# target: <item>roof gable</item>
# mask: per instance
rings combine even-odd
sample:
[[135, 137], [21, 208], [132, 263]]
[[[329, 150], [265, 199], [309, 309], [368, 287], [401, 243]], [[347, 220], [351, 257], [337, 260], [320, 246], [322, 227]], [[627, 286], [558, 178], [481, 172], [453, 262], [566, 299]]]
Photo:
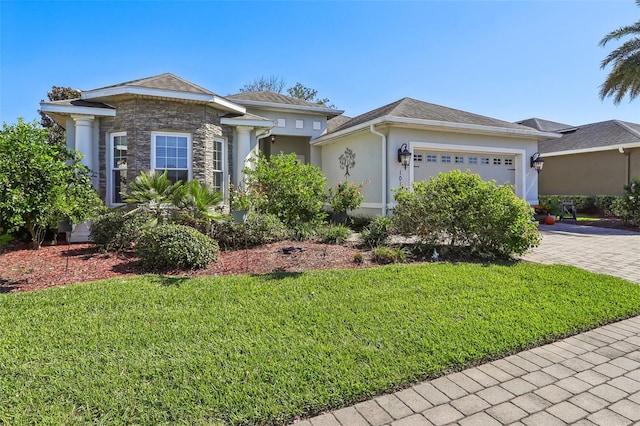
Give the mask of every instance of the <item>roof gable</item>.
[[588, 124], [580, 126], [576, 126], [572, 132], [563, 133], [561, 139], [539, 141], [539, 149], [541, 153], [548, 153], [571, 151], [594, 150], [610, 147], [613, 149], [623, 145], [636, 144], [640, 144], [640, 124], [620, 121], [618, 120], [611, 120], [602, 122]]
[[333, 130], [338, 131], [353, 127], [381, 117], [393, 117], [435, 121], [453, 123], [465, 124], [523, 130], [531, 130], [528, 127], [460, 110], [429, 103], [411, 98], [407, 97], [355, 117]]

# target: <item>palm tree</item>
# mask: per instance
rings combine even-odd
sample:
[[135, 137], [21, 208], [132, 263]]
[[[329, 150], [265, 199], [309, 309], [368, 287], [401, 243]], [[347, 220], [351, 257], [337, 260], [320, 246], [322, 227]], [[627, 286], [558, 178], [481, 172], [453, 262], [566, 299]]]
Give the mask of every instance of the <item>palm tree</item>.
[[174, 184], [167, 178], [167, 171], [161, 174], [154, 171], [146, 172], [142, 171], [140, 175], [129, 185], [130, 193], [123, 193], [123, 198], [124, 202], [132, 204], [137, 204], [137, 208], [126, 214], [130, 214], [138, 210], [145, 210], [151, 212], [156, 221], [162, 223], [163, 216], [183, 197], [184, 193], [183, 182], [179, 181]]
[[[599, 95], [603, 99], [612, 95], [614, 104], [619, 104], [622, 99], [628, 94], [631, 101], [640, 94], [640, 20], [632, 25], [624, 26], [607, 34], [598, 44], [603, 48], [609, 41], [618, 40], [626, 36], [634, 36], [631, 39], [625, 42], [619, 47], [611, 52], [601, 63], [601, 68], [605, 69], [610, 63], [613, 67], [604, 83], [601, 85]], [[636, 0], [636, 4], [640, 7], [640, 0]]]

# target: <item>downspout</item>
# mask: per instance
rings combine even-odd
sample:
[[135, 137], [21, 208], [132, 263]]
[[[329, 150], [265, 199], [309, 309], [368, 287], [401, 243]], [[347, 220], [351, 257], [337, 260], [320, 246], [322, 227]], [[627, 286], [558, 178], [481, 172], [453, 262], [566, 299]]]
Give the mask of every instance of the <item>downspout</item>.
[[373, 124], [370, 124], [370, 132], [382, 138], [382, 177], [381, 181], [382, 193], [382, 216], [385, 217], [386, 216], [387, 202], [387, 139], [386, 135], [380, 132], [376, 131]]

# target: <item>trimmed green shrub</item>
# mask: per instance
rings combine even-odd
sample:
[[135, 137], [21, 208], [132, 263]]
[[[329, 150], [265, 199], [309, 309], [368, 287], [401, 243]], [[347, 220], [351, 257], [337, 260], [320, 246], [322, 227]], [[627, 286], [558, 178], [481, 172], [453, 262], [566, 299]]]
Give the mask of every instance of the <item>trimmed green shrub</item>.
[[388, 247], [383, 246], [381, 247], [377, 247], [372, 250], [372, 260], [377, 263], [381, 264], [400, 263], [404, 263], [406, 260], [406, 253], [401, 249], [396, 249]]
[[609, 215], [613, 214], [613, 210], [612, 206], [616, 199], [621, 199], [621, 196], [609, 195], [596, 195], [595, 198], [594, 204], [598, 211], [605, 214], [605, 215]]
[[387, 243], [392, 229], [392, 221], [389, 217], [378, 216], [362, 231], [361, 236], [362, 242], [366, 245], [372, 248], [384, 245]]
[[484, 258], [505, 258], [515, 254], [522, 254], [532, 247], [537, 246], [540, 241], [537, 225], [532, 219], [533, 210], [527, 202], [517, 197], [509, 185], [496, 185], [494, 181], [488, 182], [482, 180], [479, 175], [454, 170], [447, 173], [442, 173], [427, 182], [414, 182], [412, 191], [401, 187], [394, 195], [397, 205], [394, 209], [392, 221], [396, 230], [403, 235], [417, 235], [424, 243], [434, 246], [445, 244], [456, 246], [468, 247], [474, 255]]
[[562, 201], [573, 201], [577, 211], [582, 213], [595, 212], [597, 211], [596, 200], [596, 196], [578, 195], [539, 195], [539, 204], [548, 206], [553, 205], [561, 205]]
[[629, 185], [624, 185], [624, 194], [615, 205], [616, 215], [622, 218], [625, 222], [634, 226], [640, 226], [640, 178], [634, 177]]
[[245, 223], [236, 223], [232, 221], [221, 221], [216, 223], [212, 231], [213, 238], [225, 249], [233, 249], [256, 246], [289, 239], [291, 236], [291, 232], [275, 215], [250, 212]]
[[269, 160], [262, 155], [255, 159], [253, 167], [248, 167], [243, 170], [246, 176], [246, 185], [251, 198], [251, 204], [256, 211], [275, 215], [286, 225], [291, 228], [300, 223], [310, 222], [316, 224], [321, 223], [326, 214], [321, 211], [324, 198], [324, 188], [326, 180], [320, 168], [314, 165], [298, 163], [295, 154], [283, 155], [271, 155]]
[[131, 249], [140, 237], [144, 228], [149, 226], [152, 217], [150, 213], [141, 211], [134, 211], [127, 213], [125, 210], [119, 209], [110, 210], [94, 218], [91, 225], [90, 232], [90, 238], [96, 246], [105, 251], [110, 252], [117, 252]]
[[329, 224], [331, 225], [324, 226], [317, 229], [317, 235], [321, 242], [331, 244], [341, 244], [347, 240], [351, 234], [350, 229], [343, 225]]
[[193, 228], [182, 225], [164, 224], [145, 230], [136, 245], [136, 252], [145, 268], [152, 270], [164, 270], [179, 269], [183, 270], [194, 269], [203, 269], [218, 258], [219, 250], [217, 242], [206, 236]]
[[291, 230], [291, 238], [296, 241], [304, 241], [308, 240], [312, 238], [316, 235], [316, 225], [311, 223], [301, 223], [293, 226]]

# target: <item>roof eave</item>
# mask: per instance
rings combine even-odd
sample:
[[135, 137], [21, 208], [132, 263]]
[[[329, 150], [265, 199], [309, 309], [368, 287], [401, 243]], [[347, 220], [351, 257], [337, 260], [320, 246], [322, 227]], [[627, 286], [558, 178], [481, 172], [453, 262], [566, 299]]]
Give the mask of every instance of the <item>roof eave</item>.
[[280, 111], [287, 110], [297, 112], [301, 111], [329, 116], [336, 116], [341, 115], [345, 111], [326, 107], [319, 107], [300, 105], [288, 104], [250, 100], [241, 100], [239, 99], [234, 102], [246, 106], [252, 106], [260, 108], [276, 110]]
[[391, 116], [383, 116], [352, 127], [347, 128], [334, 133], [328, 134], [311, 141], [313, 145], [320, 146], [331, 142], [334, 138], [343, 136], [369, 128], [372, 124], [375, 126], [384, 124], [393, 125], [401, 125], [405, 127], [412, 127], [424, 129], [463, 133], [490, 135], [510, 136], [519, 138], [540, 140], [551, 139], [559, 139], [561, 135], [554, 133], [523, 129], [516, 129], [461, 123], [457, 123]]
[[220, 119], [222, 124], [233, 126], [243, 126], [252, 127], [269, 128], [273, 128], [275, 124], [271, 121], [265, 120], [250, 120], [235, 118], [226, 118], [224, 117]]
[[640, 142], [635, 142], [637, 143], [620, 144], [579, 149], [550, 152], [545, 152], [541, 151], [541, 155], [544, 157], [551, 157], [580, 154], [610, 151], [614, 150], [618, 151], [621, 149], [627, 149], [640, 148]]
[[103, 116], [112, 117], [116, 116], [116, 110], [111, 108], [89, 107], [83, 106], [63, 105], [53, 104], [45, 102], [41, 102], [40, 105], [41, 106], [40, 110], [45, 113], [64, 114], [75, 114], [86, 115]]
[[150, 88], [135, 86], [119, 86], [82, 92], [81, 98], [85, 100], [95, 100], [107, 98], [120, 95], [138, 95], [165, 98], [185, 100], [214, 104], [219, 109], [230, 112], [234, 112], [243, 114], [246, 113], [246, 108], [219, 96], [213, 94], [195, 93]]

